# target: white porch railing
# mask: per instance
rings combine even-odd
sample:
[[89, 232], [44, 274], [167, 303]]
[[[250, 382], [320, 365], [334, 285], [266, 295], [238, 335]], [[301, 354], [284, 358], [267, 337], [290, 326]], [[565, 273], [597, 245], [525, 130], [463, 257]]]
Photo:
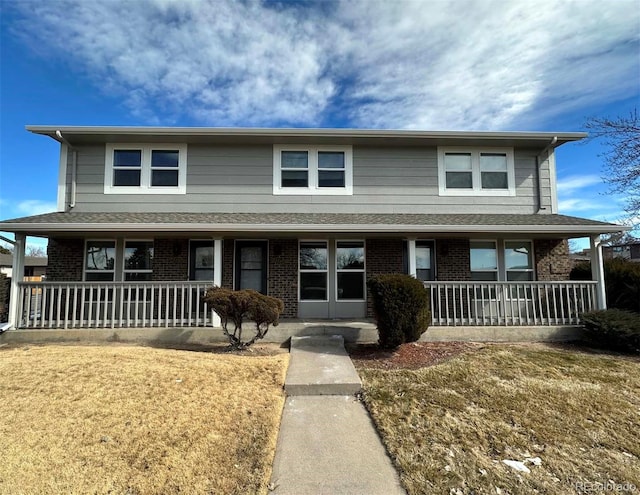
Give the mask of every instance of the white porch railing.
[[180, 327], [209, 326], [213, 325], [213, 313], [203, 300], [204, 292], [214, 284], [208, 281], [190, 282], [161, 281], [163, 282], [19, 282], [18, 328], [109, 328], [132, 327]]
[[561, 325], [579, 325], [581, 313], [596, 309], [596, 281], [568, 281], [564, 282], [425, 282], [423, 286], [430, 291], [432, 326], [512, 326]]

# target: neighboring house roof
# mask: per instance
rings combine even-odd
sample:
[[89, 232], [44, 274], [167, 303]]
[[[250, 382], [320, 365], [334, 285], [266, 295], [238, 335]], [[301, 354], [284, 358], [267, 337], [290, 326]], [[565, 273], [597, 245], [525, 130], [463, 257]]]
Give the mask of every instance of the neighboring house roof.
[[464, 233], [483, 232], [510, 233], [565, 234], [578, 236], [599, 233], [618, 232], [629, 228], [613, 224], [563, 215], [537, 214], [357, 214], [299, 213], [100, 213], [58, 212], [8, 220], [0, 222], [0, 230], [25, 233], [88, 232], [223, 232], [372, 232]]
[[[24, 262], [24, 266], [33, 267], [46, 267], [48, 264], [48, 257], [43, 257], [25, 256]], [[9, 254], [0, 253], [0, 266], [4, 266], [11, 267], [13, 262], [13, 255]]]
[[409, 145], [453, 145], [462, 143], [471, 146], [531, 146], [546, 147], [552, 139], [556, 138], [557, 146], [569, 142], [584, 139], [588, 134], [579, 132], [509, 132], [487, 131], [433, 131], [315, 128], [222, 128], [200, 127], [163, 127], [75, 126], [29, 125], [25, 127], [30, 132], [48, 136], [59, 141], [58, 130], [67, 141], [73, 144], [119, 142], [156, 142], [225, 143], [284, 144], [307, 143], [311, 140], [318, 144], [379, 144], [404, 146]]

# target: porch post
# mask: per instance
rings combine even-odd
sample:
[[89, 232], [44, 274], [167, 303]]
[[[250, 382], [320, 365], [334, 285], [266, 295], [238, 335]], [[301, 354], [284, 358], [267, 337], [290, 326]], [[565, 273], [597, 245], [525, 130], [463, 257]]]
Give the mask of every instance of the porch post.
[[19, 321], [18, 309], [20, 296], [19, 282], [23, 281], [24, 275], [24, 262], [26, 242], [26, 235], [16, 233], [13, 253], [12, 268], [12, 273], [10, 291], [9, 316], [9, 321], [10, 327], [17, 328]]
[[407, 242], [408, 250], [407, 248], [408, 264], [408, 274], [415, 278], [417, 274], [416, 259], [416, 238], [412, 239], [408, 239]]
[[600, 235], [592, 235], [590, 238], [590, 246], [592, 277], [593, 280], [597, 281], [596, 289], [597, 303], [597, 309], [603, 310], [607, 309], [607, 305], [604, 274], [603, 253]]
[[[223, 269], [222, 264], [222, 239], [214, 239], [214, 286], [221, 287], [222, 285], [222, 273]], [[212, 319], [212, 325], [215, 327], [221, 327], [221, 320], [217, 313], [213, 312]]]

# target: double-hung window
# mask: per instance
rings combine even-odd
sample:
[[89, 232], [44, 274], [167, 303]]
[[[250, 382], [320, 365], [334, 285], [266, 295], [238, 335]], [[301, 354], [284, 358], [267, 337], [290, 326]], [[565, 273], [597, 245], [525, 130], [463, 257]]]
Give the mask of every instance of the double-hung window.
[[522, 282], [535, 280], [535, 275], [533, 249], [533, 242], [529, 240], [497, 240], [473, 240], [470, 244], [470, 258], [471, 280], [476, 281], [496, 281], [500, 280]]
[[495, 241], [471, 241], [470, 246], [470, 258], [471, 280], [476, 281], [498, 281], [498, 253]]
[[187, 149], [186, 144], [138, 144], [122, 143], [122, 144], [106, 144], [106, 156], [104, 194], [186, 194], [186, 185]]
[[148, 281], [152, 280], [154, 242], [147, 240], [86, 240], [85, 251], [84, 276], [85, 281], [104, 282], [121, 281]]
[[150, 281], [152, 277], [152, 266], [154, 250], [153, 241], [126, 241], [124, 247], [124, 261], [123, 272], [125, 281]]
[[107, 282], [114, 281], [116, 253], [116, 244], [115, 240], [87, 240], [85, 254], [85, 281]]
[[534, 280], [533, 256], [532, 241], [505, 241], [504, 251], [506, 278], [507, 281], [530, 281]]
[[304, 195], [351, 195], [353, 191], [353, 162], [351, 146], [334, 146], [274, 145], [273, 152], [273, 194]]
[[513, 148], [483, 148], [477, 149], [462, 147], [439, 147], [438, 152], [439, 182], [439, 190], [441, 195], [474, 195], [515, 196], [514, 160]]

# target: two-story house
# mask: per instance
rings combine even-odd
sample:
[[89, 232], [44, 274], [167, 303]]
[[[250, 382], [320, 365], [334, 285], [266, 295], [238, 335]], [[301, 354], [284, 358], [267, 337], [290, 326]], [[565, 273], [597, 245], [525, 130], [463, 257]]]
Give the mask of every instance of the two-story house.
[[[237, 289], [252, 288], [284, 300], [286, 319], [359, 319], [371, 316], [366, 280], [380, 273], [407, 273], [418, 277], [430, 291], [434, 325], [577, 325], [580, 312], [605, 305], [599, 234], [624, 230], [616, 225], [558, 214], [554, 149], [585, 137], [583, 133], [501, 132], [436, 132], [381, 130], [27, 126], [28, 130], [60, 142], [58, 212], [3, 221], [0, 230], [16, 233], [16, 264], [21, 263], [25, 235], [49, 238], [47, 283], [13, 283], [12, 323], [17, 327], [127, 327], [212, 325], [212, 316], [200, 299], [205, 288], [213, 284]], [[594, 282], [567, 282], [570, 267], [567, 239], [586, 236], [592, 237]]]

